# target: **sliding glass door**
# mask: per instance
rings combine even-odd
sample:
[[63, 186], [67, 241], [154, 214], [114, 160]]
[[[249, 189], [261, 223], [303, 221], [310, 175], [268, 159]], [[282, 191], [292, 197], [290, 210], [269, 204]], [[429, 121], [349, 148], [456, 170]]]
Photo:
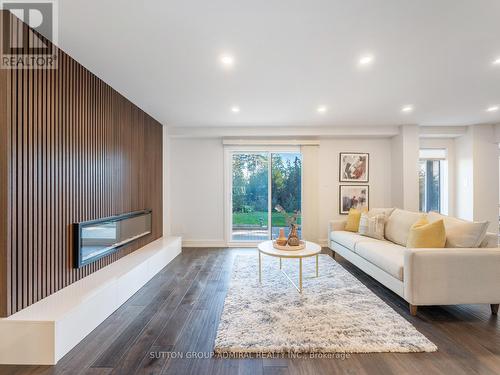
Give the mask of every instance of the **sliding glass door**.
[[268, 153], [233, 153], [232, 158], [232, 228], [231, 235], [233, 241], [259, 241], [268, 238], [269, 234], [269, 206], [268, 202], [269, 188], [269, 157]]
[[[289, 215], [293, 215], [296, 211], [301, 211], [302, 173], [302, 158], [300, 153], [281, 153], [271, 153], [271, 209], [272, 239], [279, 237], [279, 228], [285, 228], [285, 235], [288, 236], [289, 232], [289, 228], [286, 222], [285, 214], [279, 212], [275, 209], [279, 204]], [[298, 223], [300, 226], [302, 217], [298, 216]], [[299, 226], [299, 238], [302, 233]]]
[[[282, 227], [288, 235], [288, 230], [285, 214], [277, 211], [275, 207], [279, 204], [289, 215], [301, 210], [301, 193], [302, 161], [301, 154], [297, 152], [264, 152], [231, 152], [231, 221], [230, 241], [248, 242], [261, 241], [277, 237]], [[301, 222], [300, 216], [297, 222]]]

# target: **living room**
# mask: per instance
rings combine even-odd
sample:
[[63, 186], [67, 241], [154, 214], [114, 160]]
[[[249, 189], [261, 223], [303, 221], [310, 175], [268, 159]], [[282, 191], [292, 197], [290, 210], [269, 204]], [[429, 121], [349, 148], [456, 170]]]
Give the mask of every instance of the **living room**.
[[221, 0], [214, 2], [2, 1], [2, 50], [0, 86], [0, 374], [247, 374], [415, 373], [500, 374], [498, 307], [500, 303], [499, 197], [500, 193], [500, 44], [499, 3], [495, 1], [374, 1], [246, 2]]

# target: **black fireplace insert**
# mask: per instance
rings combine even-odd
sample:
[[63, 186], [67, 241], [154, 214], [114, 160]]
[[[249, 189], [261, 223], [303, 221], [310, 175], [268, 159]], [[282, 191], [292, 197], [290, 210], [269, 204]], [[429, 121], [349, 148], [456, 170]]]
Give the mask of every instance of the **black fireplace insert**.
[[75, 268], [79, 268], [96, 261], [101, 258], [117, 251], [125, 245], [135, 240], [151, 233], [151, 218], [152, 214], [151, 210], [142, 210], [105, 218], [73, 224], [74, 244], [74, 264]]

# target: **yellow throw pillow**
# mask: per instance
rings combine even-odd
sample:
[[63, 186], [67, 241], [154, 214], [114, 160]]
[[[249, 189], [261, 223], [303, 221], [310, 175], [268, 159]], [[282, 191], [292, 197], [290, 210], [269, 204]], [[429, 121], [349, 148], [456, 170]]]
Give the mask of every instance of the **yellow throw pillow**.
[[407, 248], [444, 248], [446, 243], [446, 233], [443, 219], [430, 223], [426, 218], [422, 218], [412, 225], [408, 238], [407, 244]]
[[349, 211], [345, 228], [346, 231], [357, 232], [358, 232], [362, 212], [361, 211], [357, 209], [351, 208]]

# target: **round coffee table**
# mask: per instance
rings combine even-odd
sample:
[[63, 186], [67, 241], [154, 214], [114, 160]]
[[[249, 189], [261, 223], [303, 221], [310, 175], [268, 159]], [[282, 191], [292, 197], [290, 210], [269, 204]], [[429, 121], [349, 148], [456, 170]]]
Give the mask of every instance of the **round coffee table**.
[[[320, 276], [318, 268], [319, 258], [318, 256], [321, 251], [321, 247], [313, 242], [305, 241], [306, 245], [305, 249], [294, 251], [295, 250], [286, 251], [277, 249], [273, 247], [273, 241], [269, 241], [261, 242], [258, 246], [259, 254], [259, 283], [262, 283], [262, 254], [274, 257], [278, 257], [280, 262], [280, 270], [288, 279], [297, 290], [302, 294], [303, 284], [303, 258], [316, 256], [316, 277]], [[298, 287], [282, 268], [282, 258], [293, 258], [299, 260], [299, 284]]]

